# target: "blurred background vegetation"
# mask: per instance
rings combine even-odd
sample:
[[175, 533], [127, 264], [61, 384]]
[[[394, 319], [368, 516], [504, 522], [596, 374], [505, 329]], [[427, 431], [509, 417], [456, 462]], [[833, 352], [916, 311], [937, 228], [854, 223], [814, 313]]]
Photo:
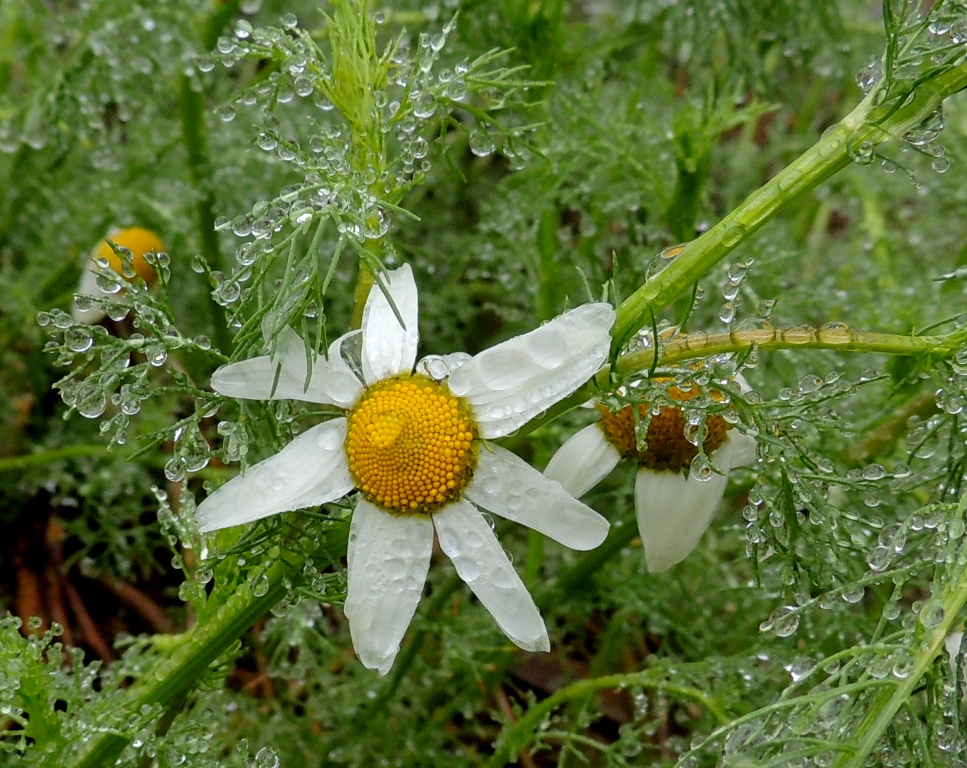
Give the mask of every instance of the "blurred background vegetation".
[[[967, 53], [967, 7], [957, 3], [712, 0], [464, 0], [371, 2], [363, 10], [396, 72], [409, 72], [430, 101], [392, 110], [406, 79], [384, 85], [385, 149], [370, 155], [333, 96], [299, 82], [319, 60], [298, 51], [299, 33], [326, 50], [332, 29], [363, 6], [293, 1], [141, 2], [0, 0], [0, 474], [0, 752], [4, 765], [71, 765], [71, 750], [105, 723], [133, 736], [119, 764], [134, 766], [727, 765], [831, 765], [861, 733], [878, 733], [869, 765], [963, 765], [962, 679], [935, 653], [878, 732], [872, 721], [908, 680], [932, 625], [923, 614], [962, 579], [967, 355], [942, 360], [814, 350], [759, 352], [744, 372], [756, 393], [744, 413], [765, 434], [758, 466], [734, 474], [726, 502], [697, 551], [668, 574], [650, 575], [634, 538], [584, 557], [551, 545], [540, 552], [521, 530], [501, 530], [501, 540], [529, 581], [550, 629], [552, 654], [531, 656], [511, 646], [441, 558], [393, 674], [380, 679], [354, 661], [341, 605], [345, 582], [338, 551], [240, 639], [181, 701], [120, 724], [110, 718], [119, 695], [205, 613], [215, 567], [229, 585], [255, 574], [288, 524], [270, 520], [237, 542], [220, 536], [208, 552], [189, 519], [194, 496], [284, 443], [306, 420], [291, 404], [239, 405], [208, 394], [208, 377], [217, 364], [260, 348], [259, 324], [268, 307], [303, 333], [333, 337], [350, 325], [358, 263], [413, 264], [421, 294], [421, 353], [475, 352], [536, 325], [611, 285], [620, 301], [664, 265], [663, 250], [701, 234], [814, 143], [884, 76], [883, 51], [921, 35], [909, 58]], [[850, 167], [795, 201], [655, 321], [711, 333], [769, 322], [778, 327], [832, 323], [901, 335], [963, 328], [967, 269], [967, 105], [956, 95], [917, 132], [855, 154]], [[161, 286], [129, 285], [113, 318], [79, 331], [70, 319], [72, 296], [91, 252], [113, 228], [135, 225], [158, 232], [167, 255], [153, 258]], [[632, 468], [623, 468], [585, 498], [618, 528], [633, 526]], [[506, 443], [539, 468], [586, 417], [577, 412]], [[297, 513], [310, 534], [323, 516]], [[370, 174], [373, 156], [389, 163]]]

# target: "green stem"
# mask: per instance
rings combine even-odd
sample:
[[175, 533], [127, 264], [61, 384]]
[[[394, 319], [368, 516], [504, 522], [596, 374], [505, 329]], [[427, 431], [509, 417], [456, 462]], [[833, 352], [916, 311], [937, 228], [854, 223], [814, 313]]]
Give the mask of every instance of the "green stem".
[[[205, 114], [205, 97], [203, 93], [194, 89], [194, 79], [182, 74], [180, 81], [180, 111], [183, 141], [187, 156], [188, 169], [197, 198], [195, 205], [196, 225], [202, 255], [212, 271], [222, 270], [219, 238], [215, 228], [215, 196], [211, 178], [211, 166], [208, 148], [207, 126]], [[203, 284], [202, 294], [207, 297], [213, 337], [216, 346], [226, 354], [230, 353], [231, 340], [221, 311], [211, 297], [211, 287], [208, 283], [206, 274], [202, 273], [199, 277]]]
[[[290, 554], [290, 560], [279, 559], [249, 582], [238, 587], [204, 624], [200, 624], [185, 634], [183, 641], [127, 691], [118, 707], [124, 714], [120, 721], [125, 722], [137, 716], [142, 707], [157, 704], [166, 706], [193, 689], [203, 677], [209, 666], [223, 654], [225, 650], [287, 594], [289, 583], [301, 574], [306, 560], [302, 555]], [[76, 768], [93, 768], [112, 766], [130, 741], [131, 734], [117, 731], [103, 733], [83, 745], [70, 764]], [[267, 582], [267, 590], [258, 594], [253, 590], [253, 582], [261, 585]]]
[[[216, 204], [208, 142], [205, 93], [194, 88], [194, 79], [182, 74], [179, 85], [179, 98], [182, 138], [186, 153], [188, 170], [197, 198], [195, 205], [196, 224], [202, 255], [212, 271], [222, 270], [219, 236], [215, 229], [215, 210]], [[220, 34], [237, 12], [241, 0], [214, 0], [198, 24], [201, 49], [208, 51], [215, 47]], [[202, 273], [202, 294], [207, 296], [212, 325], [212, 336], [216, 347], [230, 355], [231, 338], [221, 310], [211, 297], [211, 289], [206, 276]]]
[[0, 458], [0, 473], [14, 471], [22, 471], [31, 467], [47, 465], [56, 461], [86, 457], [105, 457], [110, 455], [110, 451], [107, 447], [100, 445], [85, 445], [81, 444], [30, 454], [4, 458]]
[[[959, 620], [959, 613], [967, 602], [967, 568], [963, 565], [967, 549], [967, 545], [961, 547], [955, 562], [961, 564], [954, 578], [947, 583], [939, 600], [943, 606], [943, 619], [934, 627], [923, 627], [923, 638], [911, 672], [902, 682], [878, 691], [870, 703], [863, 718], [853, 729], [857, 744], [849, 753], [839, 755], [833, 764], [833, 768], [860, 768], [867, 765], [867, 760], [900, 709], [908, 700], [926, 672], [933, 664], [954, 624]], [[960, 502], [958, 513], [961, 518], [967, 506], [967, 495]], [[853, 740], [846, 738], [847, 744]]]
[[531, 741], [543, 719], [555, 709], [571, 701], [584, 699], [601, 690], [630, 687], [651, 688], [692, 700], [700, 704], [721, 724], [727, 723], [730, 718], [715, 699], [696, 688], [671, 682], [664, 670], [657, 668], [637, 673], [617, 674], [582, 680], [561, 689], [528, 710], [519, 720], [504, 731], [497, 745], [493, 756], [487, 764], [488, 768], [500, 768], [512, 760], [515, 755]]
[[208, 52], [216, 46], [218, 38], [223, 30], [235, 16], [239, 8], [241, 0], [210, 0], [208, 9], [201, 22], [201, 48]]
[[531, 529], [528, 533], [527, 551], [524, 566], [524, 572], [523, 579], [528, 588], [532, 588], [539, 583], [542, 569], [544, 564], [545, 540], [544, 535]]
[[612, 331], [614, 349], [619, 349], [659, 311], [670, 304], [750, 236], [798, 197], [834, 175], [852, 162], [850, 151], [865, 142], [877, 144], [902, 135], [929, 117], [947, 97], [967, 86], [967, 62], [944, 72], [921, 84], [897, 109], [895, 100], [875, 107], [874, 100], [883, 95], [874, 91], [839, 123], [826, 131], [820, 140], [758, 190], [754, 192], [717, 224], [687, 246], [668, 267], [643, 285], [618, 307], [617, 318]]
[[[806, 325], [782, 329], [765, 328], [709, 334], [698, 331], [676, 339], [658, 349], [658, 364], [672, 365], [691, 359], [724, 353], [744, 352], [753, 347], [766, 350], [783, 349], [834, 349], [841, 351], [870, 353], [877, 352], [903, 356], [925, 355], [937, 359], [951, 358], [967, 341], [967, 331], [962, 329], [944, 336], [911, 336], [849, 330], [844, 326], [828, 326], [816, 329]], [[609, 387], [610, 367], [605, 367], [590, 381], [571, 395], [561, 400], [519, 430], [518, 437], [527, 434], [598, 395]], [[651, 369], [655, 363], [655, 349], [651, 347], [618, 356], [617, 371], [624, 376]]]
[[354, 291], [354, 304], [350, 328], [355, 329], [360, 328], [362, 324], [363, 312], [367, 298], [375, 283], [375, 277], [373, 272], [369, 265], [363, 260], [359, 260], [359, 271], [356, 284]]
[[672, 365], [691, 359], [725, 353], [745, 352], [754, 347], [763, 350], [802, 348], [819, 349], [835, 349], [841, 351], [873, 353], [877, 352], [903, 356], [929, 355], [944, 358], [953, 355], [967, 339], [967, 335], [961, 330], [945, 336], [920, 336], [854, 331], [841, 324], [817, 328], [806, 326], [777, 329], [772, 327], [707, 334], [700, 331], [675, 339], [657, 350], [653, 347], [621, 355], [617, 365], [618, 372], [624, 375], [649, 369], [657, 362], [663, 365]]

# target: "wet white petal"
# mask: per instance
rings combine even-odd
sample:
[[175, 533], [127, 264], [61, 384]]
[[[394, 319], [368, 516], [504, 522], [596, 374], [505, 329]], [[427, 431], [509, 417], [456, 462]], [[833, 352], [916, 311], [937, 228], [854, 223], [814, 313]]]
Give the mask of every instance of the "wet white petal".
[[340, 418], [319, 424], [297, 437], [278, 453], [252, 466], [215, 491], [198, 506], [196, 516], [201, 531], [209, 531], [250, 522], [278, 513], [314, 506], [340, 498], [350, 492], [354, 486], [346, 461], [343, 446], [346, 435], [346, 419]]
[[360, 499], [352, 517], [348, 553], [348, 589], [344, 609], [349, 622], [353, 645], [362, 663], [384, 675], [389, 671], [398, 652], [401, 641], [419, 603], [428, 571], [433, 542], [433, 525], [428, 517], [416, 515], [394, 515], [379, 509], [364, 499]]
[[[102, 290], [97, 283], [97, 271], [93, 268], [85, 265], [81, 274], [76, 293], [97, 298], [113, 296]], [[77, 323], [96, 324], [107, 315], [102, 309], [93, 307], [85, 310], [72, 305], [72, 319]]]
[[595, 303], [578, 307], [532, 331], [483, 351], [455, 371], [449, 379], [450, 391], [472, 403], [483, 438], [495, 438], [509, 434], [585, 383], [607, 360], [611, 340], [609, 332], [614, 320], [614, 309], [607, 304]]
[[235, 398], [267, 400], [290, 399], [348, 407], [355, 402], [362, 390], [362, 384], [339, 357], [328, 360], [313, 354], [311, 378], [307, 376], [308, 370], [306, 345], [295, 331], [287, 327], [279, 335], [274, 355], [257, 357], [220, 367], [212, 374], [211, 387], [221, 394]]
[[458, 573], [491, 614], [504, 633], [518, 646], [529, 651], [549, 651], [550, 644], [544, 623], [534, 602], [493, 532], [478, 510], [467, 502], [460, 500], [435, 513], [433, 518], [441, 548], [452, 561]]
[[[948, 661], [952, 677], [957, 677], [957, 672], [956, 663], [958, 655], [963, 638], [963, 631], [950, 632], [944, 639], [945, 648], [948, 655]], [[964, 658], [961, 673], [961, 678], [967, 675], [967, 658]]]
[[544, 471], [545, 477], [560, 483], [565, 490], [575, 497], [580, 497], [596, 485], [615, 468], [621, 457], [613, 445], [607, 441], [598, 423], [595, 423], [578, 431], [563, 444], [551, 459]]
[[406, 264], [397, 269], [386, 273], [383, 277], [388, 292], [399, 314], [399, 318], [379, 285], [373, 285], [364, 309], [362, 324], [362, 362], [365, 379], [370, 384], [391, 376], [412, 371], [415, 362], [418, 342], [418, 293], [410, 266]]
[[732, 468], [746, 466], [755, 462], [756, 458], [756, 450], [757, 444], [755, 439], [738, 431], [736, 428], [728, 432], [727, 441], [731, 443], [732, 447]]
[[479, 506], [509, 520], [523, 524], [573, 549], [586, 550], [596, 547], [605, 539], [610, 525], [607, 520], [569, 494], [557, 483], [549, 480], [514, 454], [497, 445], [481, 445], [478, 463], [473, 479], [465, 491], [465, 496]]
[[699, 480], [692, 474], [687, 479], [679, 473], [642, 468], [638, 471], [635, 489], [637, 519], [648, 569], [652, 572], [662, 572], [683, 560], [694, 548], [708, 527], [727, 484], [727, 475], [731, 467], [731, 446], [727, 440], [712, 456], [713, 462], [724, 474], [714, 474], [707, 480]]

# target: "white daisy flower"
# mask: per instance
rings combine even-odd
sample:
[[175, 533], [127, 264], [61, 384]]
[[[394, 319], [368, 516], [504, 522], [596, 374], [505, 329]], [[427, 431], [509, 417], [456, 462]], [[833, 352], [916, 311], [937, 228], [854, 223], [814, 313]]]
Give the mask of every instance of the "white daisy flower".
[[[99, 322], [105, 317], [105, 313], [95, 302], [91, 302], [90, 298], [109, 298], [116, 294], [102, 289], [98, 283], [97, 276], [109, 269], [128, 280], [134, 279], [123, 275], [121, 260], [108, 243], [108, 238], [119, 247], [128, 249], [132, 256], [132, 266], [136, 275], [150, 285], [156, 281], [156, 274], [143, 256], [150, 251], [162, 252], [163, 246], [159, 238], [153, 231], [141, 227], [130, 227], [120, 230], [116, 229], [111, 231], [106, 239], [101, 241], [91, 254], [85, 259], [76, 293], [86, 298], [76, 299], [72, 311], [73, 320], [78, 323], [95, 324]], [[107, 268], [100, 265], [94, 260], [103, 260], [107, 262]]]
[[[586, 382], [607, 361], [614, 310], [605, 303], [583, 305], [528, 333], [475, 355], [425, 358], [417, 367], [417, 289], [408, 264], [384, 275], [386, 292], [374, 287], [364, 308], [361, 331], [342, 337], [330, 347], [328, 358], [314, 358], [309, 373], [305, 343], [289, 328], [280, 335], [275, 354], [224, 366], [212, 376], [212, 389], [232, 397], [259, 399], [289, 398], [341, 407], [347, 414], [308, 429], [277, 454], [253, 466], [211, 494], [196, 510], [200, 529], [209, 531], [339, 499], [357, 489], [360, 493], [351, 523], [348, 553], [348, 590], [345, 606], [354, 647], [363, 664], [387, 674], [421, 597], [435, 535], [458, 572], [511, 640], [526, 651], [549, 650], [549, 639], [539, 612], [479, 508], [529, 527], [579, 551], [594, 548], [606, 538], [608, 522], [512, 453], [485, 440], [508, 435]], [[361, 380], [340, 354], [345, 341], [361, 334]]]
[[[661, 573], [682, 561], [694, 548], [710, 523], [716, 508], [724, 493], [731, 469], [752, 463], [755, 458], [755, 440], [734, 429], [719, 415], [708, 415], [703, 448], [720, 473], [696, 472], [691, 466], [698, 452], [697, 447], [686, 439], [684, 414], [680, 408], [669, 405], [652, 417], [648, 426], [645, 450], [638, 450], [634, 415], [630, 405], [613, 414], [599, 405], [603, 418], [571, 436], [552, 458], [545, 471], [545, 476], [558, 482], [576, 497], [580, 497], [602, 480], [624, 457], [638, 462], [635, 490], [636, 514], [648, 570]], [[690, 399], [699, 392], [695, 386], [688, 393], [671, 386], [669, 397], [682, 401]], [[648, 412], [648, 405], [638, 405], [642, 416]]]

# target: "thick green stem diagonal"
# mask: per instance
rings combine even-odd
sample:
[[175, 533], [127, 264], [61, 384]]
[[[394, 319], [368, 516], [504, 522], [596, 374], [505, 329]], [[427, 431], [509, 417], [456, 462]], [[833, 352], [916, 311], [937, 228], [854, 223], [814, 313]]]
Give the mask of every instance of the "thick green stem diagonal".
[[687, 290], [741, 243], [800, 195], [814, 188], [851, 163], [850, 151], [866, 142], [874, 145], [902, 135], [924, 121], [938, 109], [945, 98], [967, 87], [967, 62], [918, 85], [901, 106], [889, 105], [874, 106], [875, 90], [838, 124], [827, 130], [820, 140], [758, 190], [754, 192], [717, 224], [687, 246], [667, 268], [648, 281], [620, 305], [612, 332], [615, 350], [619, 349], [639, 330], [652, 322], [654, 316]]
[[[267, 579], [268, 589], [264, 594], [254, 594], [251, 582], [239, 587], [205, 623], [197, 626], [186, 635], [186, 639], [152, 670], [143, 676], [126, 694], [119, 707], [127, 716], [134, 716], [145, 705], [159, 704], [166, 705], [194, 688], [209, 666], [246, 631], [284, 597], [288, 591], [287, 582], [298, 578], [304, 564], [303, 556], [289, 554], [289, 560], [276, 560], [258, 579], [263, 585]], [[130, 741], [131, 734], [119, 732], [107, 732], [82, 745], [80, 750], [68, 763], [76, 768], [99, 768], [113, 765]]]

